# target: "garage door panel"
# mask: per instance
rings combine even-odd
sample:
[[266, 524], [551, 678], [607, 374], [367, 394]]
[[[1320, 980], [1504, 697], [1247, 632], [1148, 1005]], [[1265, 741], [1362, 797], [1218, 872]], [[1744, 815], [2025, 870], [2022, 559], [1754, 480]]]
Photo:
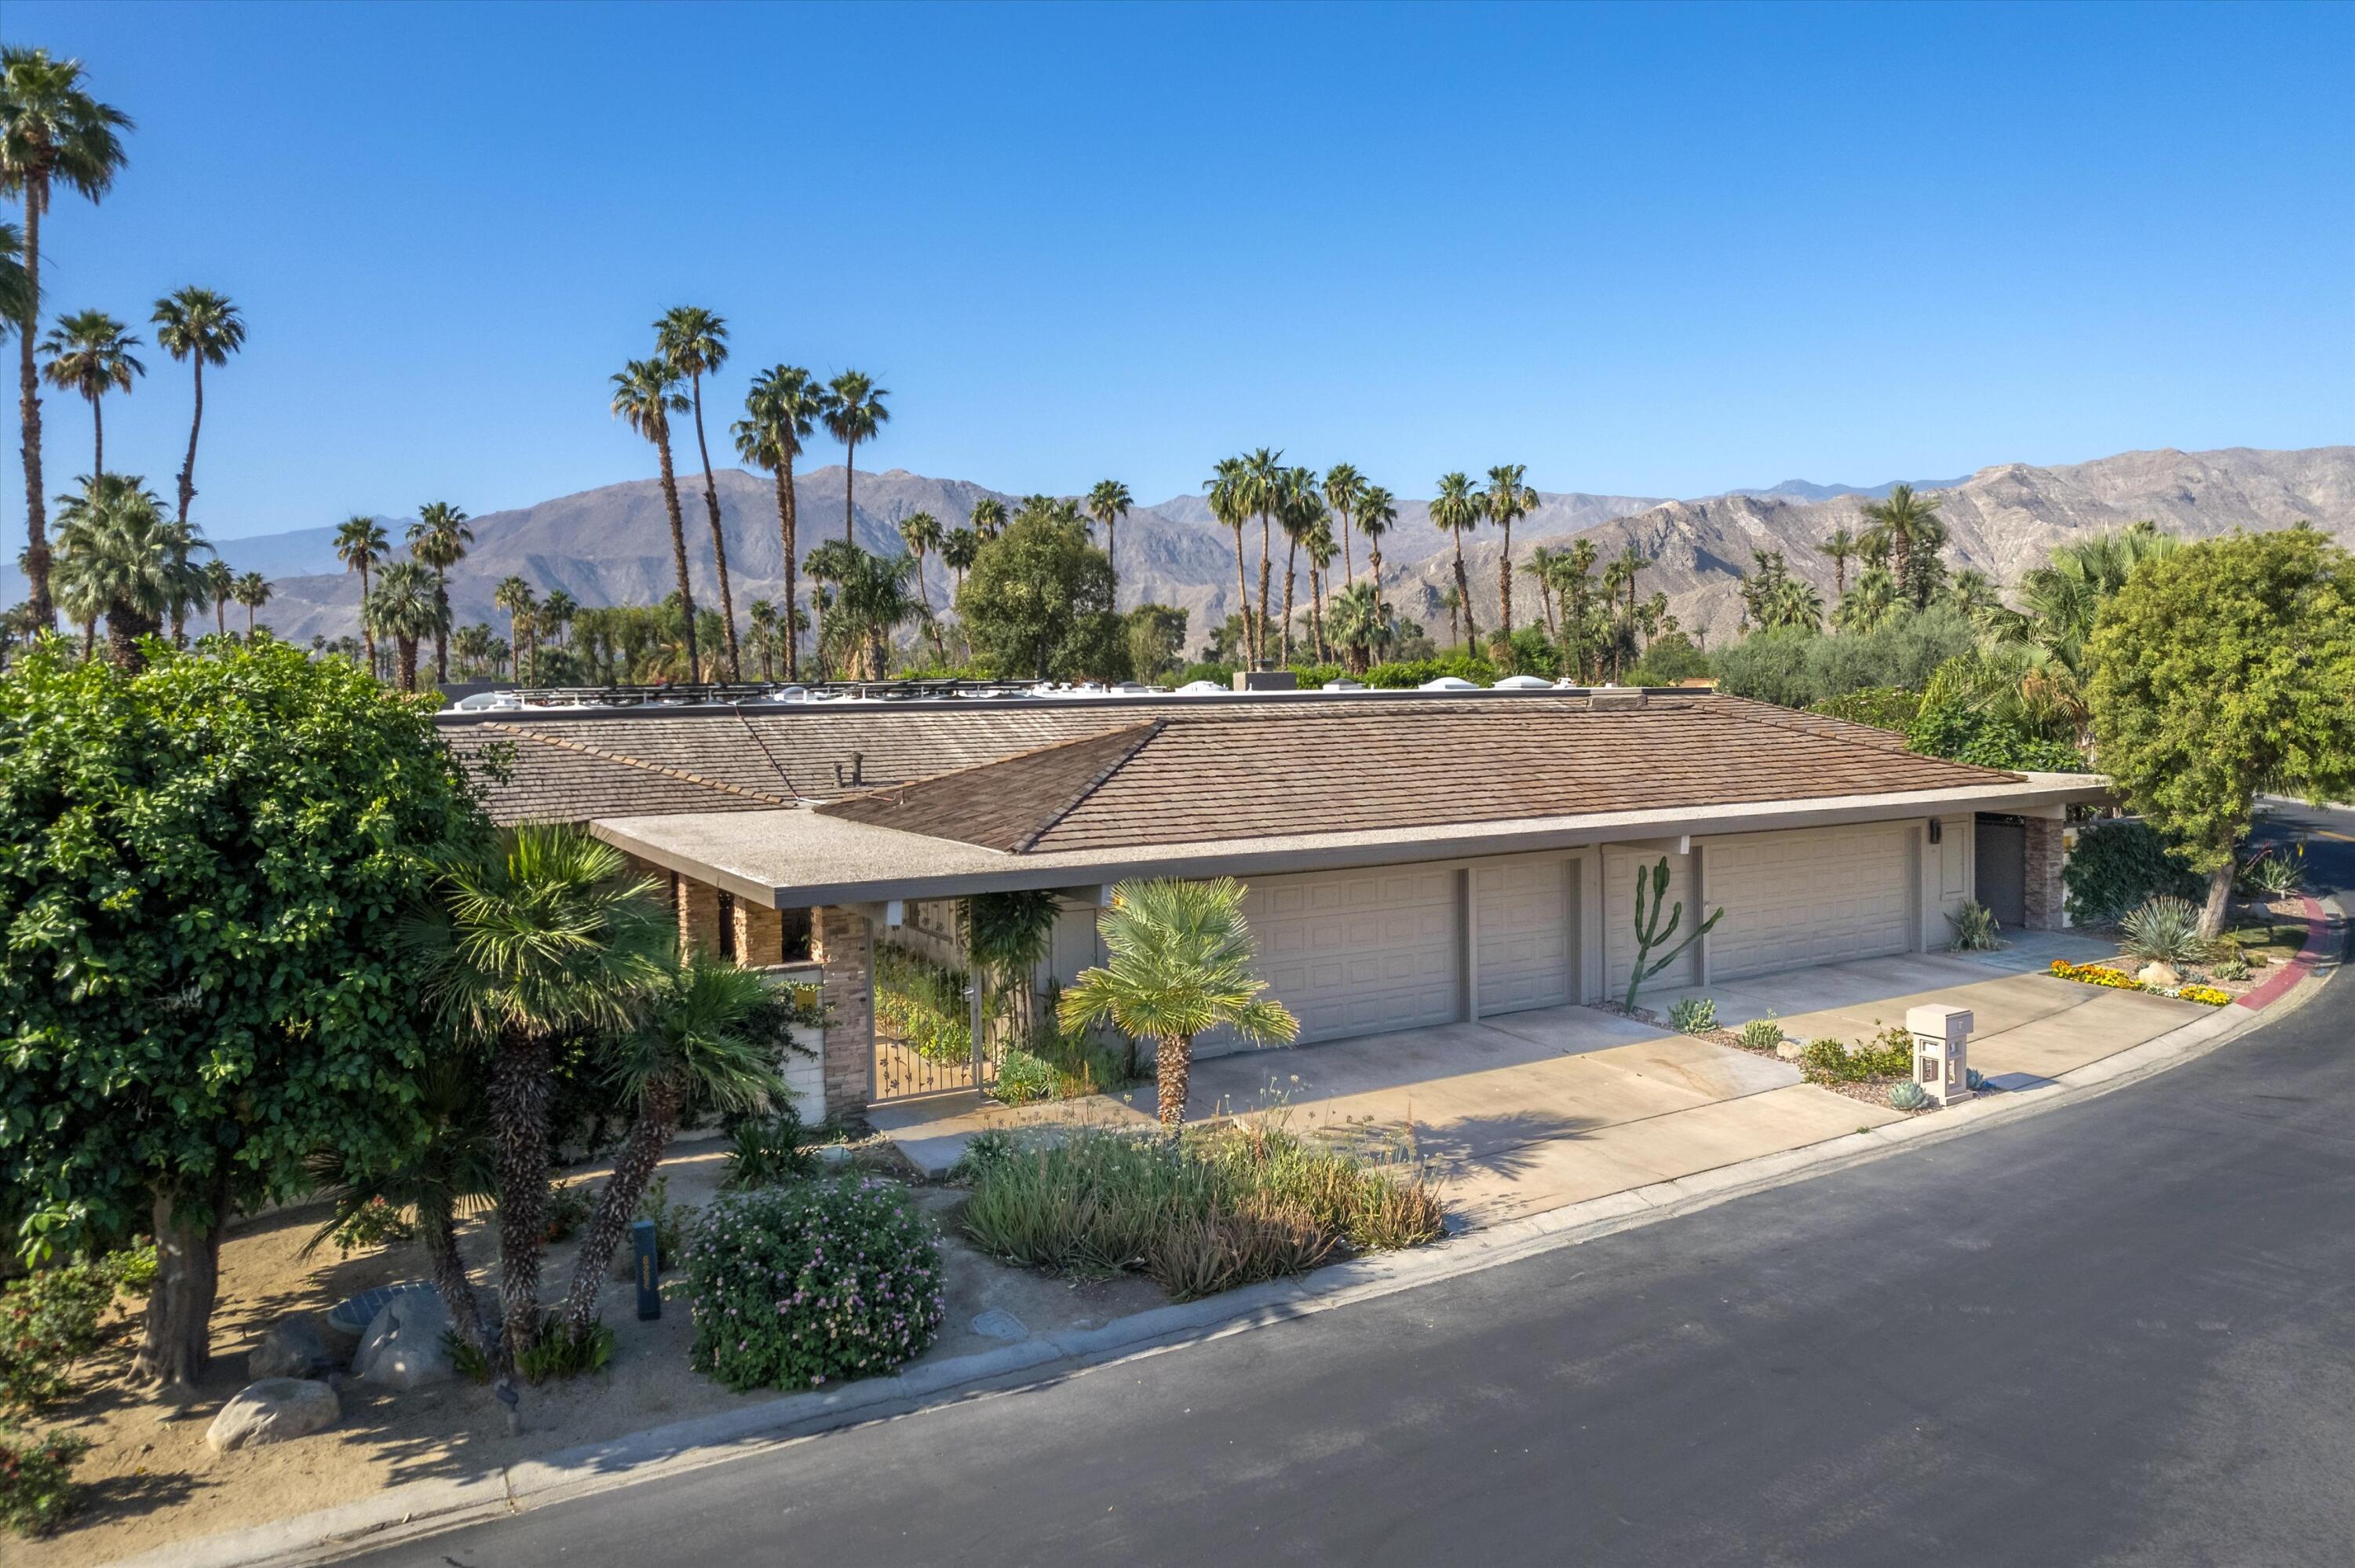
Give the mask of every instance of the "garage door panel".
[[1909, 947], [1912, 825], [1891, 823], [1712, 841], [1705, 845], [1704, 877], [1711, 906], [1723, 906], [1727, 913], [1710, 938], [1711, 978], [1728, 980], [1824, 962], [1905, 951]]
[[[1461, 1000], [1456, 879], [1453, 871], [1379, 870], [1267, 877], [1249, 885], [1244, 908], [1252, 930], [1259, 975], [1300, 1021], [1302, 1043], [1454, 1021]], [[1222, 1033], [1204, 1036], [1197, 1048], [1214, 1052], [1238, 1044]]]
[[1478, 1003], [1482, 1015], [1565, 1004], [1573, 1001], [1575, 919], [1569, 860], [1556, 858], [1476, 868], [1477, 908]]

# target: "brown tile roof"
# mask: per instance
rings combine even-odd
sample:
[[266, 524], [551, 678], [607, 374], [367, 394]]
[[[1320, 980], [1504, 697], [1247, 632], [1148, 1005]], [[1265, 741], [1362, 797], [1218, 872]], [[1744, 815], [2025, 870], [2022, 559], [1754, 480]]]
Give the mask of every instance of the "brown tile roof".
[[1894, 793], [2018, 781], [2017, 776], [1906, 752], [1885, 732], [1734, 699], [1696, 695], [1625, 704], [1415, 704], [1325, 710], [1185, 710], [1120, 734], [1045, 748], [819, 807], [827, 815], [1014, 852], [1111, 849], [1292, 833], [1358, 832], [1849, 795]]
[[474, 780], [487, 813], [501, 825], [531, 821], [580, 821], [593, 816], [652, 815], [710, 811], [772, 810], [794, 803], [773, 786], [765, 789], [726, 782], [688, 768], [602, 751], [572, 736], [547, 735], [504, 724], [479, 724], [447, 733], [444, 739]]

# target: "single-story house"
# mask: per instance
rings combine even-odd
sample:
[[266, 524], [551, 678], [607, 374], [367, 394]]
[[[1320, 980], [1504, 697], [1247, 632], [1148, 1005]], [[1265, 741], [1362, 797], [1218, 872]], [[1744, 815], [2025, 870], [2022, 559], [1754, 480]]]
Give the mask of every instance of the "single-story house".
[[443, 717], [453, 749], [483, 768], [491, 810], [501, 820], [581, 821], [667, 884], [686, 941], [823, 982], [828, 1012], [821, 1066], [808, 1086], [830, 1112], [972, 1079], [904, 1074], [875, 1034], [871, 984], [876, 941], [953, 955], [954, 901], [977, 893], [1050, 888], [1065, 901], [1047, 970], [1065, 983], [1099, 957], [1093, 918], [1115, 885], [1131, 877], [1234, 875], [1245, 883], [1261, 975], [1300, 1019], [1305, 1044], [1621, 995], [1636, 953], [1634, 892], [1639, 870], [1667, 860], [1687, 933], [1706, 908], [1724, 917], [1652, 986], [1707, 984], [1847, 959], [1936, 948], [1949, 941], [1948, 916], [1977, 897], [2014, 927], [2061, 926], [2066, 808], [2107, 799], [2101, 777], [2006, 772], [1911, 754], [1892, 733], [1705, 691], [1554, 688], [1537, 691], [1319, 693], [549, 709]]

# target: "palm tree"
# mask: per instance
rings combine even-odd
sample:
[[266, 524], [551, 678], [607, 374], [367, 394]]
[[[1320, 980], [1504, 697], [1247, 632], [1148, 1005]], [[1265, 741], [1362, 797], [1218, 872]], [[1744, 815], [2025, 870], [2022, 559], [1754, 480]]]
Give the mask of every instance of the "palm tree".
[[1340, 519], [1339, 545], [1345, 567], [1346, 584], [1354, 582], [1354, 567], [1350, 545], [1352, 519], [1367, 483], [1354, 465], [1344, 462], [1335, 464], [1327, 471], [1324, 481], [1325, 498], [1329, 511]]
[[783, 565], [787, 630], [784, 647], [784, 675], [788, 682], [798, 681], [797, 640], [790, 631], [797, 593], [797, 499], [794, 480], [794, 464], [827, 403], [828, 394], [805, 368], [779, 364], [755, 376], [746, 399], [747, 418], [734, 424], [733, 432], [740, 456], [773, 475]]
[[1106, 555], [1114, 568], [1112, 607], [1117, 611], [1118, 600], [1115, 531], [1116, 524], [1129, 514], [1134, 504], [1130, 491], [1124, 483], [1108, 479], [1097, 482], [1091, 490], [1086, 502], [1086, 512], [1104, 528]]
[[1549, 569], [1561, 606], [1563, 652], [1574, 678], [1584, 684], [1588, 678], [1588, 655], [1593, 641], [1591, 625], [1596, 550], [1593, 539], [1581, 537], [1553, 557]]
[[689, 1103], [723, 1112], [763, 1111], [787, 1092], [777, 1069], [785, 1038], [787, 1002], [763, 974], [697, 951], [654, 983], [636, 1027], [617, 1040], [611, 1072], [621, 1098], [632, 1107], [632, 1120], [577, 1255], [565, 1315], [567, 1331], [578, 1341], [597, 1325], [599, 1302], [613, 1256]]
[[1212, 477], [1204, 482], [1209, 508], [1215, 519], [1231, 530], [1234, 541], [1239, 609], [1244, 630], [1245, 655], [1248, 662], [1257, 664], [1259, 646], [1249, 598], [1242, 530], [1251, 510], [1249, 503], [1249, 478], [1243, 458], [1230, 458], [1216, 462]]
[[1391, 606], [1383, 600], [1371, 581], [1348, 586], [1335, 599], [1327, 621], [1329, 635], [1343, 652], [1345, 667], [1353, 674], [1362, 674], [1394, 640], [1395, 630]]
[[684, 610], [686, 646], [689, 667], [697, 666], [696, 620], [684, 535], [684, 528], [670, 448], [670, 416], [688, 409], [689, 399], [677, 390], [677, 371], [666, 359], [633, 361], [613, 377], [612, 412], [628, 422], [634, 431], [654, 443], [658, 450], [660, 477], [671, 534], [677, 593]]
[[1835, 629], [1843, 632], [1859, 633], [1876, 630], [1890, 621], [1901, 601], [1895, 579], [1887, 567], [1870, 564], [1859, 575], [1857, 584], [1838, 600], [1832, 617]]
[[1846, 525], [1837, 528], [1818, 544], [1817, 550], [1833, 560], [1835, 567], [1835, 601], [1846, 593], [1846, 564], [1859, 554], [1857, 538]]
[[546, 1217], [553, 1046], [567, 1035], [618, 1031], [632, 1022], [634, 1000], [664, 971], [663, 954], [677, 938], [670, 915], [653, 901], [651, 881], [625, 879], [629, 863], [620, 851], [571, 826], [524, 825], [479, 855], [453, 857], [442, 871], [437, 904], [412, 920], [405, 932], [422, 998], [461, 1039], [486, 1048], [491, 1064], [487, 1103], [494, 1126], [502, 1326], [495, 1363], [505, 1392], [511, 1393], [517, 1359], [532, 1347], [539, 1330], [538, 1284]]
[[985, 497], [974, 503], [969, 514], [969, 521], [979, 540], [986, 543], [996, 539], [1003, 532], [1007, 521], [1007, 512], [1003, 501], [994, 497]]
[[36, 316], [34, 302], [23, 260], [23, 232], [16, 224], [0, 222], [0, 338], [12, 329], [22, 331]]
[[[1869, 524], [1864, 539], [1884, 545], [1894, 562], [1894, 577], [1901, 591], [1912, 596], [1917, 577], [1913, 558], [1919, 550], [1934, 550], [1945, 535], [1935, 515], [1944, 500], [1940, 495], [1918, 496], [1909, 484], [1897, 483], [1884, 501], [1866, 503], [1861, 510]], [[1927, 603], [1925, 594], [1913, 600], [1918, 609]]]
[[1489, 483], [1482, 502], [1486, 518], [1499, 524], [1503, 536], [1499, 560], [1500, 633], [1509, 642], [1512, 628], [1511, 591], [1513, 565], [1510, 554], [1511, 525], [1516, 520], [1533, 514], [1540, 503], [1537, 493], [1524, 482], [1526, 465], [1511, 464], [1492, 467], [1487, 472]]
[[676, 374], [688, 379], [697, 440], [705, 480], [705, 492], [712, 539], [730, 681], [741, 681], [741, 664], [722, 518], [706, 439], [700, 396], [700, 376], [706, 373], [716, 373], [728, 359], [726, 323], [716, 313], [702, 307], [674, 306], [654, 323], [660, 353], [668, 360]]
[[176, 360], [192, 363], [194, 378], [194, 407], [187, 453], [178, 478], [178, 519], [185, 524], [195, 493], [194, 472], [204, 405], [203, 369], [207, 364], [221, 366], [243, 346], [247, 330], [237, 307], [224, 294], [191, 285], [156, 301], [151, 318], [158, 344]]
[[486, 623], [476, 622], [457, 630], [452, 636], [452, 648], [460, 662], [462, 671], [470, 675], [479, 676], [485, 669], [496, 640], [490, 627]]
[[[506, 612], [510, 618], [510, 641], [514, 649], [536, 664], [536, 659], [528, 654], [535, 642], [537, 601], [530, 585], [518, 576], [509, 576], [502, 580], [494, 590], [492, 600], [495, 607]], [[536, 683], [523, 674], [519, 664], [518, 678], [526, 685]]]
[[1449, 645], [1454, 646], [1459, 640], [1463, 609], [1465, 601], [1462, 591], [1451, 583], [1440, 591], [1437, 601], [1448, 613], [1450, 620]]
[[1356, 531], [1369, 540], [1369, 569], [1374, 586], [1379, 589], [1380, 584], [1381, 562], [1380, 541], [1396, 524], [1398, 514], [1394, 496], [1386, 488], [1368, 485], [1358, 493], [1353, 518]]
[[236, 575], [227, 562], [217, 556], [204, 566], [207, 598], [216, 611], [218, 633], [226, 637], [226, 608], [233, 595]]
[[814, 586], [813, 603], [815, 613], [815, 648], [821, 679], [830, 678], [835, 666], [827, 623], [826, 609], [837, 602], [837, 595], [824, 591], [827, 585], [839, 585], [865, 554], [855, 546], [829, 539], [813, 547], [805, 560], [805, 569]]
[[1462, 552], [1464, 535], [1478, 526], [1485, 517], [1485, 503], [1466, 474], [1455, 471], [1441, 477], [1437, 495], [1429, 507], [1432, 524], [1452, 535], [1455, 547], [1454, 568], [1455, 584], [1459, 597], [1466, 646], [1476, 652], [1478, 635], [1470, 588]]
[[1537, 584], [1540, 598], [1540, 609], [1549, 639], [1560, 648], [1561, 637], [1552, 590], [1553, 575], [1558, 566], [1559, 553], [1549, 546], [1541, 546], [1533, 548], [1529, 564], [1530, 575]]
[[19, 323], [20, 421], [28, 538], [25, 560], [31, 620], [41, 629], [54, 624], [46, 524], [38, 382], [31, 328], [40, 301], [41, 228], [55, 188], [60, 185], [95, 204], [105, 195], [126, 158], [119, 133], [133, 127], [129, 116], [91, 98], [82, 87], [83, 69], [79, 59], [54, 59], [45, 48], [0, 46], [0, 194], [20, 198], [23, 209], [24, 308]]
[[1287, 539], [1287, 564], [1281, 625], [1279, 663], [1289, 666], [1292, 657], [1292, 630], [1298, 549], [1327, 514], [1315, 471], [1302, 466], [1278, 470], [1273, 509]]
[[890, 415], [881, 400], [889, 393], [859, 371], [845, 369], [827, 385], [828, 402], [821, 416], [830, 434], [845, 446], [845, 544], [853, 544], [855, 453], [858, 444], [876, 438]]
[[232, 588], [232, 597], [246, 609], [248, 616], [248, 641], [251, 642], [256, 633], [255, 611], [272, 597], [272, 587], [259, 572], [250, 571], [240, 575]]
[[913, 576], [918, 588], [923, 623], [933, 644], [936, 657], [943, 666], [947, 662], [942, 634], [930, 609], [928, 592], [923, 575], [923, 561], [927, 553], [940, 548], [945, 538], [940, 521], [930, 513], [919, 511], [901, 521], [899, 531], [914, 563]]
[[364, 609], [364, 617], [378, 635], [392, 638], [397, 650], [397, 679], [403, 692], [415, 693], [419, 645], [426, 636], [442, 637], [446, 626], [433, 578], [423, 565], [411, 560], [394, 562], [384, 567]]
[[1324, 599], [1329, 585], [1329, 565], [1339, 551], [1321, 500], [1317, 517], [1302, 538], [1302, 547], [1309, 559], [1311, 573], [1309, 612], [1311, 636], [1319, 663], [1329, 661], [1325, 624]]
[[764, 683], [773, 678], [773, 656], [777, 633], [778, 615], [775, 604], [767, 599], [755, 599], [748, 608], [748, 620], [755, 650], [761, 661], [762, 678]]
[[911, 556], [878, 556], [850, 546], [837, 569], [836, 622], [837, 633], [856, 652], [860, 679], [883, 680], [889, 673], [890, 632], [918, 609], [904, 591], [916, 567]]
[[372, 567], [385, 558], [390, 548], [385, 529], [372, 518], [356, 515], [338, 525], [335, 538], [336, 552], [348, 571], [357, 571], [361, 581], [361, 625], [368, 670], [374, 678], [377, 669], [377, 652], [373, 630], [369, 628], [364, 608], [370, 589], [369, 573]]
[[85, 653], [93, 642], [95, 621], [102, 615], [107, 623], [110, 660], [125, 672], [137, 672], [145, 662], [138, 639], [155, 633], [176, 588], [166, 529], [159, 503], [136, 476], [100, 475], [89, 478], [81, 493], [68, 498], [60, 513], [57, 569], [59, 599], [84, 628]]
[[447, 570], [464, 558], [474, 537], [466, 514], [449, 503], [436, 501], [421, 508], [419, 522], [408, 525], [407, 535], [412, 559], [432, 570], [438, 619], [434, 635], [436, 681], [443, 683], [448, 680], [448, 630], [450, 616], [446, 582]]
[[1256, 659], [1263, 664], [1269, 656], [1269, 627], [1272, 560], [1272, 521], [1284, 494], [1282, 451], [1261, 448], [1245, 456], [1243, 460], [1243, 489], [1247, 510], [1258, 516], [1262, 525], [1262, 548], [1258, 577]]
[[93, 474], [104, 473], [101, 398], [111, 389], [130, 393], [134, 377], [144, 374], [144, 363], [128, 352], [141, 341], [128, 333], [125, 324], [101, 311], [89, 310], [61, 316], [40, 347], [48, 357], [42, 374], [52, 385], [84, 397], [91, 408], [94, 431]]
[[1811, 630], [1819, 627], [1824, 614], [1824, 606], [1820, 591], [1813, 585], [1799, 577], [1785, 576], [1778, 580], [1762, 606], [1761, 625], [1768, 630], [1803, 628]]
[[1058, 1016], [1063, 1029], [1076, 1033], [1106, 1022], [1134, 1038], [1156, 1042], [1158, 1117], [1164, 1127], [1181, 1125], [1188, 1097], [1192, 1039], [1222, 1025], [1245, 1041], [1287, 1044], [1298, 1035], [1298, 1022], [1281, 1002], [1263, 996], [1267, 983], [1252, 974], [1252, 947], [1242, 908], [1244, 887], [1231, 876], [1209, 881], [1155, 880], [1120, 884], [1098, 924], [1108, 962], [1084, 969], [1059, 1001]]
[[183, 518], [165, 524], [160, 538], [166, 556], [168, 604], [171, 637], [176, 647], [186, 647], [186, 617], [191, 609], [200, 611], [211, 602], [210, 578], [206, 567], [191, 559], [196, 551], [214, 548], [204, 539], [201, 530]]

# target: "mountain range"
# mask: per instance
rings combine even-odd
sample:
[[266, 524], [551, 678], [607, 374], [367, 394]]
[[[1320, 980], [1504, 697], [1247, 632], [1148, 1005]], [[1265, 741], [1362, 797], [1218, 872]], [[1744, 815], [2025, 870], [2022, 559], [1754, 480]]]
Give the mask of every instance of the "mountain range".
[[[1940, 496], [1951, 561], [2009, 585], [2066, 539], [2147, 517], [2189, 536], [2286, 526], [2303, 518], [2343, 539], [2355, 538], [2355, 446], [2295, 450], [2135, 451], [2073, 465], [1996, 464], [1958, 480], [1915, 482]], [[1650, 562], [1638, 591], [1664, 591], [1679, 622], [1720, 642], [1737, 629], [1739, 576], [1760, 549], [1784, 551], [1792, 571], [1831, 592], [1833, 565], [1815, 546], [1838, 526], [1860, 527], [1860, 506], [1890, 489], [1787, 482], [1694, 500], [1553, 493], [1512, 532], [1514, 556], [1586, 535], [1606, 560], [1632, 543]], [[474, 518], [474, 546], [450, 581], [454, 619], [507, 628], [490, 596], [501, 577], [521, 575], [541, 594], [559, 586], [582, 606], [658, 601], [675, 584], [660, 486], [649, 477]], [[1235, 607], [1232, 534], [1214, 523], [1201, 496], [1185, 495], [1135, 510], [1117, 526], [1118, 569], [1123, 607], [1150, 599], [1190, 610], [1189, 647]], [[261, 620], [297, 641], [356, 631], [358, 581], [334, 560], [330, 527], [221, 543], [221, 553], [238, 570], [261, 570], [274, 580]], [[716, 475], [739, 619], [753, 599], [782, 595], [783, 557], [771, 479], [731, 468]], [[967, 482], [894, 471], [857, 474], [851, 535], [868, 551], [899, 549], [898, 521], [921, 510], [959, 527], [983, 496], [1016, 499]], [[1382, 541], [1386, 592], [1405, 616], [1444, 625], [1437, 594], [1452, 579], [1450, 539], [1431, 524], [1424, 502], [1401, 501], [1397, 524]], [[837, 464], [797, 476], [800, 551], [844, 529], [844, 469]], [[717, 602], [699, 475], [681, 474], [681, 490], [698, 602]], [[1484, 629], [1495, 622], [1498, 536], [1486, 527], [1466, 538], [1465, 555]], [[952, 578], [935, 556], [927, 562], [924, 588], [935, 609], [945, 604]], [[1516, 621], [1539, 617], [1534, 584], [1516, 575]], [[1282, 597], [1285, 556], [1277, 533], [1273, 593]], [[1255, 567], [1257, 527], [1246, 531]], [[1364, 540], [1350, 548], [1362, 572]]]

